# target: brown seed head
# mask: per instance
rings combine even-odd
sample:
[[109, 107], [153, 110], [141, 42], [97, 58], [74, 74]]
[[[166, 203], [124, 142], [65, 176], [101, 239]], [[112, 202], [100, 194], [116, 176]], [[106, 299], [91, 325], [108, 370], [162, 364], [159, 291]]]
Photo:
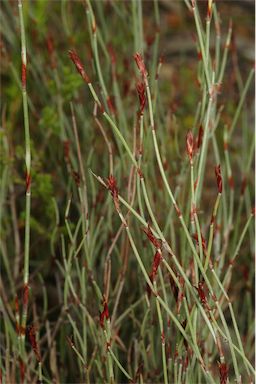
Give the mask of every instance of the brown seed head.
[[153, 280], [154, 280], [157, 273], [158, 268], [162, 259], [162, 255], [161, 252], [157, 251], [156, 251], [153, 262], [151, 275]]
[[77, 70], [86, 83], [90, 83], [90, 80], [88, 76], [85, 71], [84, 67], [79, 57], [75, 51], [73, 50], [69, 50], [69, 56], [71, 60], [72, 60], [75, 65]]
[[41, 357], [36, 338], [35, 327], [33, 325], [28, 328], [29, 339], [30, 343], [38, 361], [39, 362], [41, 361]]
[[161, 240], [156, 238], [153, 234], [149, 225], [148, 226], [147, 228], [143, 228], [144, 233], [145, 233], [150, 241], [154, 246], [157, 249], [161, 249], [162, 245], [162, 244]]
[[220, 380], [220, 384], [226, 384], [228, 380], [228, 367], [226, 363], [218, 363], [219, 368]]
[[100, 314], [100, 324], [103, 329], [104, 327], [104, 320], [107, 319], [105, 320], [109, 319], [109, 313], [108, 306], [106, 300], [104, 300], [103, 306], [104, 304], [103, 310]]
[[194, 144], [194, 140], [192, 131], [189, 131], [186, 136], [186, 146], [188, 157], [189, 155], [190, 163], [191, 163], [193, 158]]
[[218, 191], [220, 193], [222, 193], [222, 182], [221, 169], [220, 165], [217, 165], [215, 168], [215, 172], [217, 181]]
[[140, 105], [140, 115], [142, 115], [145, 107], [146, 101], [145, 85], [144, 82], [138, 82], [136, 86], [136, 88], [138, 93]]
[[139, 70], [141, 74], [141, 75], [144, 79], [144, 80], [146, 79], [148, 75], [145, 65], [143, 57], [139, 53], [135, 53], [133, 56]]

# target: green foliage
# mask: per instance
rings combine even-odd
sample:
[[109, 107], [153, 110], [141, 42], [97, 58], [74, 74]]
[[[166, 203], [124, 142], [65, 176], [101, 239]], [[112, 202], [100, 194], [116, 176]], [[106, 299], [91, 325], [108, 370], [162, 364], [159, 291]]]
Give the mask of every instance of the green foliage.
[[56, 110], [58, 106], [45, 106], [42, 111], [42, 114], [39, 123], [39, 125], [42, 131], [49, 131], [55, 135], [59, 136], [60, 132], [60, 126], [58, 114]]
[[62, 68], [63, 77], [61, 83], [61, 93], [63, 97], [66, 102], [70, 101], [74, 96], [74, 95], [82, 85], [83, 83], [82, 79], [79, 77], [72, 67], [65, 65]]

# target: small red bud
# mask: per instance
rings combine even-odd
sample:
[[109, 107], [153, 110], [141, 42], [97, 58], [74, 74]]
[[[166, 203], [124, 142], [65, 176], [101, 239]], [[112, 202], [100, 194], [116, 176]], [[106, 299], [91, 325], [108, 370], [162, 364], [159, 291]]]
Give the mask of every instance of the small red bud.
[[23, 288], [23, 306], [26, 307], [28, 306], [29, 294], [29, 288], [28, 284], [25, 284]]
[[221, 195], [222, 192], [222, 181], [221, 170], [220, 165], [217, 165], [215, 168], [215, 172], [217, 181], [218, 191]]
[[90, 83], [90, 80], [84, 69], [83, 65], [79, 57], [75, 51], [73, 50], [69, 50], [69, 56], [71, 60], [72, 60], [75, 65], [77, 70], [83, 79], [86, 83]]
[[219, 368], [220, 380], [220, 384], [226, 384], [228, 381], [228, 367], [226, 363], [218, 363]]
[[26, 192], [29, 192], [31, 183], [31, 174], [28, 174], [27, 172], [26, 177]]
[[146, 101], [145, 86], [143, 82], [139, 82], [138, 84], [137, 82], [136, 88], [138, 93], [140, 104], [140, 115], [142, 115], [145, 107]]
[[200, 281], [197, 288], [196, 286], [196, 288], [198, 292], [199, 297], [204, 307], [208, 310], [210, 310], [210, 308], [208, 304], [207, 298], [204, 290], [204, 284], [201, 282]]
[[154, 246], [157, 249], [161, 249], [162, 245], [162, 241], [161, 240], [156, 238], [153, 234], [149, 225], [148, 226], [147, 228], [143, 228], [144, 233], [146, 234], [149, 240]]
[[142, 57], [139, 53], [135, 53], [134, 56], [133, 56], [139, 70], [141, 74], [141, 75], [144, 79], [144, 80], [146, 79], [148, 75], [143, 58]]
[[194, 142], [193, 134], [192, 131], [189, 131], [186, 136], [186, 146], [188, 157], [189, 155], [190, 163], [191, 163], [193, 158]]
[[35, 327], [33, 325], [28, 328], [29, 340], [33, 350], [36, 356], [37, 361], [39, 362], [41, 361], [41, 357], [40, 352], [38, 346], [37, 339], [36, 341]]
[[109, 312], [107, 302], [104, 300], [103, 306], [104, 304], [103, 310], [100, 314], [100, 324], [103, 329], [104, 327], [104, 320], [107, 319], [105, 320], [109, 319]]
[[202, 125], [200, 125], [198, 134], [197, 143], [197, 148], [198, 150], [201, 146], [204, 132]]
[[113, 175], [110, 175], [108, 179], [107, 180], [107, 187], [111, 194], [112, 195], [116, 210], [119, 211], [119, 206], [118, 191], [117, 184], [116, 180]]
[[80, 180], [81, 182], [80, 177], [80, 176], [79, 172], [78, 172], [74, 170], [73, 169], [72, 174], [73, 178], [75, 182], [78, 187], [80, 186]]
[[20, 359], [19, 361], [20, 377], [21, 383], [24, 383], [25, 375], [25, 366], [24, 362]]
[[154, 280], [157, 273], [158, 268], [162, 259], [162, 256], [160, 252], [158, 251], [156, 251], [153, 262], [152, 271], [152, 279]]
[[21, 76], [22, 82], [22, 88], [25, 89], [26, 89], [26, 74], [27, 70], [26, 65], [23, 61], [22, 64], [22, 72]]

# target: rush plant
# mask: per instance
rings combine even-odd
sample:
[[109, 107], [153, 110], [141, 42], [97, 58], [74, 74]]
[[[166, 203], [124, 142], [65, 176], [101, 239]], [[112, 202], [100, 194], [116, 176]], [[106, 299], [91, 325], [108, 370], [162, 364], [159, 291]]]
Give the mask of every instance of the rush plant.
[[2, 383], [222, 383], [254, 383], [254, 306], [253, 302], [254, 256], [253, 128], [252, 83], [254, 76], [251, 56], [236, 44], [242, 34], [251, 43], [248, 31], [253, 26], [250, 12], [243, 8], [244, 19], [240, 17], [239, 5], [196, 0], [180, 2], [148, 1], [42, 1], [19, 0], [1, 3], [3, 96], [1, 132], [2, 154], [0, 206], [1, 245], [1, 343], [0, 378]]

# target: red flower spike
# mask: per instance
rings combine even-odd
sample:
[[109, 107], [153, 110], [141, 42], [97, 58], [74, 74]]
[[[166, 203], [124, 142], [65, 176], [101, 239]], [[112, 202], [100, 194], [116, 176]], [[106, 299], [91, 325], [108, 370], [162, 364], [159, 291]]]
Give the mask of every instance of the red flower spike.
[[28, 328], [29, 340], [36, 357], [37, 361], [40, 362], [41, 360], [41, 358], [38, 346], [37, 339], [36, 341], [35, 327], [33, 325]]
[[201, 146], [204, 132], [202, 125], [200, 125], [198, 134], [197, 143], [197, 149], [199, 150]]
[[228, 367], [226, 363], [218, 363], [219, 368], [220, 380], [220, 384], [226, 384], [228, 381]]
[[29, 192], [31, 183], [31, 175], [27, 173], [26, 176], [26, 192]]
[[108, 306], [106, 301], [105, 300], [103, 305], [104, 305], [103, 311], [100, 314], [100, 324], [103, 329], [104, 327], [104, 320], [107, 319], [105, 320], [109, 319], [109, 313]]
[[25, 89], [26, 89], [26, 74], [27, 70], [26, 65], [23, 61], [22, 64], [22, 71], [21, 75], [22, 83], [22, 88]]
[[142, 115], [145, 107], [146, 101], [146, 99], [145, 86], [143, 82], [139, 82], [138, 84], [137, 82], [136, 88], [138, 93], [140, 104], [140, 115]]
[[86, 83], [90, 83], [90, 80], [84, 69], [83, 65], [79, 57], [75, 51], [73, 50], [69, 50], [69, 56], [71, 60], [72, 60], [75, 65], [77, 70], [83, 79]]
[[193, 158], [194, 144], [194, 140], [192, 131], [189, 131], [186, 136], [186, 146], [188, 157], [189, 155], [190, 163], [191, 163]]
[[220, 165], [217, 165], [215, 168], [215, 172], [217, 181], [218, 191], [221, 195], [222, 192], [222, 181], [221, 170]]
[[78, 187], [80, 186], [80, 183], [81, 181], [79, 172], [78, 172], [74, 170], [72, 170], [72, 175], [75, 182]]
[[157, 273], [158, 268], [162, 259], [162, 257], [161, 253], [157, 251], [155, 254], [153, 262], [152, 271], [152, 279], [154, 280]]
[[[202, 232], [201, 234], [201, 238], [202, 246], [203, 250], [206, 250], [206, 241], [204, 237], [202, 236]], [[193, 237], [196, 241], [198, 246], [199, 246], [199, 242], [198, 235], [196, 232], [194, 235], [193, 233]]]
[[107, 180], [107, 187], [110, 191], [113, 197], [116, 196], [118, 196], [118, 190], [115, 177], [112, 175], [111, 174]]
[[29, 288], [28, 284], [25, 284], [23, 288], [23, 306], [26, 307], [28, 306], [29, 292]]
[[115, 206], [117, 211], [119, 211], [119, 205], [118, 194], [118, 190], [116, 180], [113, 175], [110, 175], [108, 179], [107, 180], [107, 187], [109, 191], [110, 191], [114, 201]]
[[20, 373], [20, 377], [21, 383], [24, 383], [25, 375], [25, 365], [24, 363], [20, 358], [19, 363]]
[[151, 230], [149, 225], [148, 224], [148, 228], [143, 228], [144, 233], [146, 234], [149, 240], [154, 246], [157, 249], [161, 249], [162, 245], [162, 244], [161, 240], [156, 238], [153, 234]]
[[198, 292], [199, 297], [204, 307], [208, 310], [210, 310], [210, 308], [207, 301], [207, 298], [204, 291], [203, 284], [202, 282], [199, 282], [198, 287], [196, 287], [196, 288]]
[[141, 75], [144, 79], [144, 80], [146, 79], [148, 75], [145, 65], [143, 57], [138, 53], [135, 53], [133, 56], [139, 70], [141, 74]]

